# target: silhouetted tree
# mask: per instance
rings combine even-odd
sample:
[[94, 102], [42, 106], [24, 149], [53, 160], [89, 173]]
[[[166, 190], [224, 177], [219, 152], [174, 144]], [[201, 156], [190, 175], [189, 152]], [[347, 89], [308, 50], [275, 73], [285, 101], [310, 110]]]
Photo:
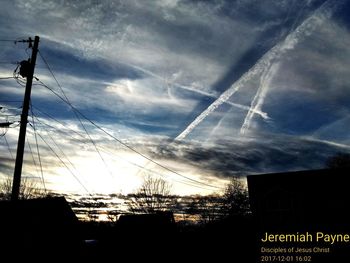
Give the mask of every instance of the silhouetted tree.
[[248, 189], [239, 177], [236, 176], [232, 178], [230, 182], [227, 186], [223, 195], [223, 203], [222, 207], [223, 211], [223, 214], [227, 216], [240, 215], [244, 215], [250, 212], [249, 204], [249, 200]]
[[[43, 189], [39, 188], [35, 182], [27, 179], [26, 178], [22, 178], [20, 188], [19, 199], [28, 199], [41, 198], [47, 196], [47, 195]], [[11, 178], [7, 178], [7, 179], [0, 183], [0, 199], [3, 200], [9, 200], [11, 199], [12, 187], [12, 182]]]
[[170, 211], [172, 206], [173, 199], [171, 195], [171, 185], [166, 181], [160, 178], [152, 178], [151, 176], [147, 176], [144, 181], [140, 188], [133, 194], [129, 194], [127, 204], [128, 210], [133, 213], [155, 213], [161, 211]]
[[329, 158], [326, 163], [327, 167], [328, 168], [332, 169], [343, 168], [350, 168], [350, 154], [346, 153], [339, 153], [334, 156]]
[[225, 190], [223, 194], [215, 194], [203, 196], [191, 196], [183, 198], [181, 206], [183, 209], [182, 213], [186, 215], [187, 217], [198, 221], [199, 222], [204, 224], [223, 219], [224, 217], [236, 215], [245, 215], [250, 213], [248, 192], [247, 188], [242, 180], [238, 177], [233, 177], [229, 184], [227, 185]]

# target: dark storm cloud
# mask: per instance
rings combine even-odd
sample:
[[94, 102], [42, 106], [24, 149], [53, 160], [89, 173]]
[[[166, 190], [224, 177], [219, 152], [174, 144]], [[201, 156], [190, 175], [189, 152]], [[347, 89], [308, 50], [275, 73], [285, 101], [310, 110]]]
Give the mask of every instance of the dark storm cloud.
[[244, 175], [264, 173], [281, 172], [325, 168], [327, 159], [333, 156], [339, 152], [350, 152], [350, 148], [344, 148], [309, 139], [303, 139], [296, 137], [275, 135], [274, 139], [268, 136], [259, 138], [254, 138], [244, 141], [218, 141], [213, 148], [209, 146], [205, 147], [199, 143], [185, 144], [180, 143], [168, 145], [157, 150], [157, 154], [160, 158], [176, 160], [184, 164], [190, 164], [194, 166], [208, 171], [212, 174], [219, 177], [229, 177], [235, 175]]

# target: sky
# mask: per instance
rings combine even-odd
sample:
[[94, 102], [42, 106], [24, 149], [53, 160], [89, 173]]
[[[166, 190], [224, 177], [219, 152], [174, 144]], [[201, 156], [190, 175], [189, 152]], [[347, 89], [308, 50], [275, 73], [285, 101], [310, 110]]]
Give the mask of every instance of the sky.
[[[260, 0], [152, 0], [105, 1], [27, 0], [2, 0], [0, 14], [0, 40], [22, 40], [40, 36], [39, 50], [32, 93], [32, 111], [28, 126], [23, 176], [35, 180], [48, 189], [64, 193], [129, 193], [135, 191], [147, 175], [162, 178], [171, 183], [174, 194], [208, 194], [221, 191], [233, 176], [325, 168], [326, 160], [339, 152], [350, 153], [350, 136], [347, 131], [350, 126], [350, 2], [343, 0]], [[19, 114], [24, 92], [23, 79], [1, 79], [12, 76], [18, 62], [30, 58], [31, 50], [25, 42], [0, 41], [0, 122], [15, 121], [11, 128], [0, 130], [0, 178], [12, 177], [17, 143]]]

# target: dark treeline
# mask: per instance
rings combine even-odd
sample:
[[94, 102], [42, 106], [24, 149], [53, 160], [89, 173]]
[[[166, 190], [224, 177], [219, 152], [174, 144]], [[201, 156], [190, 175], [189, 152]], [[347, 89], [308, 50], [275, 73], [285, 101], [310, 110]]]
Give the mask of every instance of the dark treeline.
[[180, 196], [171, 194], [170, 187], [164, 180], [151, 178], [147, 176], [142, 186], [134, 193], [126, 195], [117, 194], [92, 197], [83, 197], [70, 203], [73, 209], [80, 218], [89, 221], [97, 221], [101, 220], [113, 222], [116, 222], [120, 215], [131, 214], [151, 214], [159, 212], [173, 212], [176, 221], [180, 224], [203, 224], [219, 220], [231, 215], [244, 215], [249, 214], [249, 205], [248, 192], [241, 180], [235, 176], [227, 186], [224, 193], [208, 195], [204, 196], [200, 195]]
[[[186, 255], [187, 260], [211, 260], [221, 261], [230, 256], [231, 259], [245, 259], [245, 262], [253, 262], [255, 254], [255, 230], [252, 226], [252, 216], [249, 209], [248, 192], [244, 184], [239, 178], [235, 178], [228, 184], [224, 193], [202, 196], [198, 195], [192, 196], [183, 196], [171, 195], [168, 186], [165, 182], [160, 179], [146, 178], [144, 183], [136, 193], [125, 195], [115, 195], [111, 197], [124, 201], [117, 209], [115, 205], [106, 206], [101, 209], [101, 205], [107, 204], [96, 197], [93, 203], [87, 198], [78, 202], [71, 203], [74, 209], [85, 206], [81, 213], [90, 209], [90, 217], [85, 221], [81, 222], [81, 232], [84, 240], [92, 240], [92, 243], [85, 247], [83, 255], [93, 258], [108, 257], [117, 250], [123, 252], [131, 247], [137, 248], [137, 253], [130, 255], [131, 259], [142, 260], [150, 259], [154, 261], [162, 259], [162, 255]], [[97, 219], [101, 213], [107, 213], [108, 221], [98, 221]]]
[[[170, 211], [174, 213], [176, 221], [186, 221], [194, 223], [204, 223], [213, 221], [221, 218], [227, 214], [225, 200], [223, 196], [219, 195], [215, 195], [199, 196], [201, 195], [185, 196], [170, 195], [164, 196], [153, 196], [159, 203], [154, 205], [158, 207], [154, 211], [150, 212], [148, 208], [142, 207], [141, 203], [139, 208], [137, 203], [136, 205], [134, 200], [148, 198], [137, 194], [130, 194], [128, 195], [118, 195], [118, 200], [124, 203], [109, 203], [101, 201], [101, 199], [91, 200], [94, 198], [83, 198], [80, 200], [70, 202], [72, 208], [79, 217], [87, 221], [96, 221], [100, 220], [114, 222], [120, 215], [129, 214], [133, 214], [154, 213], [160, 211]], [[104, 200], [113, 200], [113, 197], [105, 196]], [[129, 204], [133, 208], [128, 208]]]

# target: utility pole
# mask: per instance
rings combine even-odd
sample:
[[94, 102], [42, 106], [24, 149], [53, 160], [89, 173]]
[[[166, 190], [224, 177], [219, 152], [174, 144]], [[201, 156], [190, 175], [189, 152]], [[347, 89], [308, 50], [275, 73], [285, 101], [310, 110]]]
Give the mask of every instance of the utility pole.
[[[22, 111], [21, 118], [19, 135], [17, 149], [16, 159], [13, 179], [11, 200], [14, 201], [19, 199], [19, 195], [20, 189], [22, 168], [25, 143], [26, 132], [28, 116], [29, 109], [30, 103], [31, 91], [33, 78], [37, 55], [39, 42], [39, 37], [35, 35], [34, 44], [32, 50], [32, 55], [28, 67], [26, 87], [25, 92]], [[31, 48], [32, 42], [33, 41], [29, 38], [28, 43]]]

